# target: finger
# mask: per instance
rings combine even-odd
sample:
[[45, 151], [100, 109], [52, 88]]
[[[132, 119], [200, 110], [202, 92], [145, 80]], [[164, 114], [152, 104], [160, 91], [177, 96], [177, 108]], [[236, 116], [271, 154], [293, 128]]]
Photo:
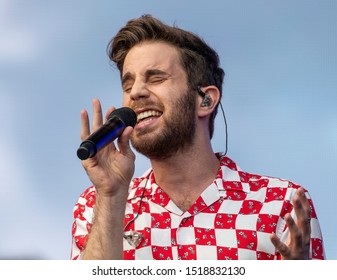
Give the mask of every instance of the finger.
[[290, 243], [288, 244], [289, 246], [291, 242], [291, 246], [295, 251], [302, 250], [303, 245], [302, 242], [302, 234], [300, 230], [294, 220], [289, 213], [287, 213], [284, 218], [287, 224], [289, 230], [290, 236]]
[[130, 138], [133, 131], [133, 129], [130, 125], [129, 127], [125, 128], [121, 136], [119, 137], [117, 142], [120, 153], [134, 160], [135, 156], [130, 146]]
[[297, 192], [300, 200], [307, 219], [310, 218], [311, 218], [311, 213], [312, 211], [311, 206], [303, 188], [299, 188]]
[[310, 217], [310, 205], [307, 199], [303, 190], [299, 189], [296, 193], [294, 197], [292, 202], [293, 202], [295, 214], [297, 218], [297, 224], [298, 226], [301, 230], [303, 234], [308, 232], [310, 225], [308, 221], [309, 221]]
[[92, 131], [94, 131], [101, 127], [103, 123], [102, 110], [101, 104], [99, 100], [98, 99], [94, 99], [93, 102], [93, 116]]
[[298, 226], [302, 233], [302, 236], [304, 245], [308, 245], [310, 243], [311, 225], [310, 226], [311, 218], [311, 207], [303, 189], [304, 188], [300, 188], [297, 192], [297, 197], [294, 202], [294, 208], [298, 221]]
[[291, 253], [287, 245], [280, 240], [274, 232], [272, 235], [271, 233], [270, 239], [272, 243], [276, 249], [282, 256], [283, 259], [288, 259], [290, 257], [290, 253]]
[[107, 121], [109, 116], [115, 109], [115, 107], [113, 106], [109, 108], [105, 116], [105, 121], [104, 119], [105, 123]]
[[81, 118], [81, 131], [80, 136], [82, 141], [83, 141], [90, 135], [90, 131], [89, 120], [88, 114], [86, 110], [81, 110], [80, 114]]

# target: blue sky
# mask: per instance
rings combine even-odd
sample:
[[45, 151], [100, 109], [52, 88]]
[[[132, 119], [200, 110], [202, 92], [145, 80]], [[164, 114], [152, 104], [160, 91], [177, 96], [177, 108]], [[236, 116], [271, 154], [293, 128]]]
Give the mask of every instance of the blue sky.
[[[0, 258], [69, 259], [71, 240], [72, 209], [79, 195], [90, 183], [76, 155], [76, 150], [80, 143], [80, 109], [87, 108], [91, 114], [91, 100], [98, 97], [106, 110], [110, 105], [121, 106], [121, 90], [118, 71], [109, 63], [106, 53], [106, 46], [111, 37], [130, 19], [146, 13], [156, 16], [168, 24], [175, 24], [198, 34], [217, 50], [226, 73], [222, 103], [226, 112], [229, 135], [229, 156], [246, 171], [289, 179], [307, 188], [312, 196], [322, 229], [328, 259], [337, 259], [336, 225], [337, 207], [336, 175], [337, 167], [337, 1], [290, 1], [215, 1], [176, 1], [116, 1], [62, 0], [58, 1], [0, 0], [0, 122], [1, 127], [0, 148], [0, 217], [1, 221], [0, 242]], [[216, 131], [213, 141], [214, 151], [224, 151], [224, 120], [218, 115], [216, 122]], [[145, 158], [137, 154], [136, 175], [140, 174], [150, 166]]]

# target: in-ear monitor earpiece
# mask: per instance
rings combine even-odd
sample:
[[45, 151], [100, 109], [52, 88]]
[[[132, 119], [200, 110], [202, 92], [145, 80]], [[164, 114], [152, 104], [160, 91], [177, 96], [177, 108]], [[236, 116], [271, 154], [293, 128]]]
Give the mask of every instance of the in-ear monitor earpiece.
[[211, 101], [210, 97], [206, 94], [205, 95], [203, 98], [201, 105], [201, 107], [209, 107], [211, 105]]
[[202, 102], [200, 106], [203, 107], [209, 107], [211, 104], [211, 99], [205, 92], [201, 90], [200, 86], [198, 86], [197, 89], [199, 95], [203, 98]]

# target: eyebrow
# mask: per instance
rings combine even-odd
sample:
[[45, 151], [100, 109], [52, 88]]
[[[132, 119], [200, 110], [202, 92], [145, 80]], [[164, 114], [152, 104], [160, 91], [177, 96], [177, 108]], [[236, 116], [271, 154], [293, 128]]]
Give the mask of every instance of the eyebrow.
[[169, 74], [161, 70], [157, 69], [150, 69], [146, 71], [145, 74], [146, 79], [150, 78], [149, 77], [157, 75], [162, 76], [169, 76]]
[[[145, 78], [147, 81], [149, 77], [158, 75], [161, 76], [169, 77], [171, 75], [166, 72], [158, 69], [150, 69], [145, 72]], [[121, 82], [123, 86], [127, 81], [132, 80], [134, 79], [134, 75], [133, 75], [129, 72], [128, 72], [122, 77]]]
[[121, 82], [123, 86], [127, 81], [134, 79], [132, 74], [129, 72], [128, 72], [122, 77]]

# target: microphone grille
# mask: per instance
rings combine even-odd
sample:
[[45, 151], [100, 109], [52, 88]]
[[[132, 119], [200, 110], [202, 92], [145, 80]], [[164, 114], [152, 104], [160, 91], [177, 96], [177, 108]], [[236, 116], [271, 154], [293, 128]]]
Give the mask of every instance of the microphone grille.
[[134, 127], [136, 125], [137, 119], [136, 113], [130, 108], [126, 107], [122, 107], [115, 110], [109, 115], [108, 119], [109, 119], [113, 117], [117, 117], [121, 119], [125, 124], [126, 126], [130, 126]]

